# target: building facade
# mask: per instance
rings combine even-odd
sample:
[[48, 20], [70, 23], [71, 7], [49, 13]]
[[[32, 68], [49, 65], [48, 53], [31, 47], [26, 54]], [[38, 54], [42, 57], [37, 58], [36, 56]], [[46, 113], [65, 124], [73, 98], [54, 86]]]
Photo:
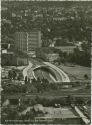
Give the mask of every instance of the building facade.
[[37, 30], [33, 30], [29, 32], [16, 32], [15, 35], [15, 48], [19, 51], [25, 52], [29, 52], [36, 49], [37, 48], [41, 47], [42, 43], [41, 38], [41, 31]]

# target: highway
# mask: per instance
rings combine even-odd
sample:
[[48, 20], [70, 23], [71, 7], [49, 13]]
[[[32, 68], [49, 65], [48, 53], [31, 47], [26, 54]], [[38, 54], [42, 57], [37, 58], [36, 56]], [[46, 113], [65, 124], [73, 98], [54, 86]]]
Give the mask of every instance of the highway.
[[48, 62], [44, 62], [44, 65], [45, 63], [48, 67], [49, 66], [54, 69], [60, 74], [62, 78], [62, 82], [70, 82], [70, 80], [68, 76], [65, 72], [54, 65]]
[[[53, 70], [53, 72], [55, 72], [56, 75], [57, 75], [57, 78], [58, 78], [58, 82], [70, 82], [70, 80], [68, 76], [64, 71], [54, 65], [48, 62], [43, 62], [43, 64], [44, 64], [48, 66]], [[33, 64], [33, 62], [31, 62], [31, 60], [29, 61], [29, 65], [23, 70], [23, 75], [25, 79], [25, 76], [27, 76], [30, 77], [33, 74], [34, 77], [34, 72], [31, 69], [34, 64]], [[49, 77], [53, 77], [50, 75], [48, 73]], [[52, 79], [52, 81], [56, 79]], [[42, 74], [45, 75], [46, 73]], [[41, 64], [40, 64], [40, 67], [41, 67]], [[30, 74], [32, 74], [30, 75]], [[36, 68], [36, 67], [35, 67]], [[47, 77], [47, 76], [46, 76]], [[51, 78], [50, 78], [51, 79]], [[51, 80], [50, 81], [51, 81]]]
[[[54, 65], [48, 62], [43, 62], [45, 65], [50, 67], [56, 75], [58, 79], [58, 82], [70, 82], [68, 75], [63, 71]], [[34, 65], [33, 62], [29, 61], [29, 65], [23, 70], [23, 75], [25, 79], [25, 76], [31, 77], [33, 73], [33, 76], [35, 76], [34, 73], [34, 71], [32, 71], [32, 66]], [[50, 82], [52, 78], [52, 81], [55, 81], [55, 79], [53, 79], [51, 75], [49, 74], [48, 75], [50, 76], [48, 78], [50, 78]], [[43, 71], [43, 75], [45, 75], [46, 75], [46, 79], [47, 77], [46, 72], [45, 74]], [[38, 76], [41, 75], [39, 72]], [[41, 68], [41, 63], [40, 66]], [[35, 68], [36, 68], [36, 67], [35, 66]], [[44, 76], [44, 77], [45, 77], [45, 76]]]

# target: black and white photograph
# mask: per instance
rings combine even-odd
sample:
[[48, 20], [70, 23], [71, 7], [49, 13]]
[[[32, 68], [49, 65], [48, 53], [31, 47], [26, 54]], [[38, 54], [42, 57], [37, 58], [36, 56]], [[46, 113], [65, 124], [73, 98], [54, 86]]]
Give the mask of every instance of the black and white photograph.
[[47, 125], [91, 125], [91, 66], [92, 54], [91, 50], [92, 46], [92, 1], [82, 1], [72, 0], [74, 1], [62, 0], [1, 0], [1, 56], [1, 77], [0, 93], [1, 95], [0, 99], [1, 109], [1, 118], [0, 116], [1, 125], [26, 125], [24, 124], [33, 125], [38, 125], [42, 124]]

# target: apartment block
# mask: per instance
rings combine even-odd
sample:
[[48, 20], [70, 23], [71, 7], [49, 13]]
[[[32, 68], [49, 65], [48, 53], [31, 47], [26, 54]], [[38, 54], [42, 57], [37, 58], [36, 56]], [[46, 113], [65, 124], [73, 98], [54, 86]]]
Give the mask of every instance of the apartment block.
[[41, 47], [42, 43], [41, 38], [41, 31], [37, 30], [33, 30], [29, 32], [16, 32], [15, 35], [15, 48], [19, 51], [25, 52], [29, 52], [36, 49], [37, 48]]

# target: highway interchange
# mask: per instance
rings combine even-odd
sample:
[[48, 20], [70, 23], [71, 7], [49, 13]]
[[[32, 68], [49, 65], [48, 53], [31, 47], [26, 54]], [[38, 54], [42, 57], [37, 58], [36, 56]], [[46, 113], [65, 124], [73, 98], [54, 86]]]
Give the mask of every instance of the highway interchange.
[[[53, 69], [53, 72], [56, 73], [57, 76], [59, 76], [58, 78], [59, 78], [59, 81], [57, 81], [62, 83], [63, 82], [70, 82], [70, 80], [68, 76], [65, 72], [54, 65], [48, 62], [42, 62], [44, 63], [39, 65], [40, 64], [35, 64], [37, 65], [33, 68], [34, 63], [33, 65], [34, 61], [33, 59], [32, 61], [30, 61], [28, 66], [23, 70], [23, 75], [25, 76], [29, 75], [28, 76], [30, 79], [30, 75], [27, 74], [31, 74], [31, 78], [36, 78], [36, 77], [33, 70], [40, 67], [44, 64], [44, 65], [48, 67], [48, 66]], [[85, 90], [85, 86], [80, 86], [78, 87], [74, 87], [70, 89], [71, 88], [67, 89], [62, 89], [62, 92], [60, 92], [60, 95], [59, 94], [59, 92], [57, 95], [55, 93], [54, 96], [56, 95], [57, 96], [61, 96], [61, 97], [64, 96], [70, 95], [84, 97], [90, 96], [90, 91], [89, 93], [87, 92], [86, 94]], [[35, 96], [37, 94], [33, 95], [35, 94], [31, 95], [31, 96]], [[38, 72], [39, 73], [38, 76], [42, 75]], [[49, 75], [45, 76], [48, 77], [48, 76]], [[60, 79], [59, 77], [60, 77], [62, 78]], [[51, 96], [53, 96], [52, 94]], [[82, 90], [84, 91], [81, 91]], [[30, 97], [30, 94], [29, 95]]]
[[[45, 74], [45, 77], [51, 81], [50, 79], [52, 79], [52, 81], [56, 82], [66, 82], [70, 82], [70, 80], [68, 76], [65, 72], [54, 65], [48, 62], [42, 62], [44, 63], [41, 65], [36, 65], [34, 69], [33, 68], [32, 67], [34, 64], [30, 61], [29, 60], [29, 64], [23, 71], [23, 72], [24, 79], [26, 75], [27, 76], [30, 78], [30, 76], [30, 75], [28, 75], [31, 74], [32, 77], [31, 78], [34, 78], [36, 79], [36, 76], [41, 77], [42, 74], [43, 78]], [[34, 71], [35, 68], [36, 70], [38, 67], [42, 67], [43, 64], [44, 64], [45, 67], [47, 67], [56, 75], [57, 79], [56, 81], [55, 80], [55, 78], [50, 74], [52, 73], [45, 73], [44, 71], [40, 72], [39, 71], [37, 76], [37, 71], [35, 74]], [[28, 72], [29, 72], [31, 73], [28, 74]]]

